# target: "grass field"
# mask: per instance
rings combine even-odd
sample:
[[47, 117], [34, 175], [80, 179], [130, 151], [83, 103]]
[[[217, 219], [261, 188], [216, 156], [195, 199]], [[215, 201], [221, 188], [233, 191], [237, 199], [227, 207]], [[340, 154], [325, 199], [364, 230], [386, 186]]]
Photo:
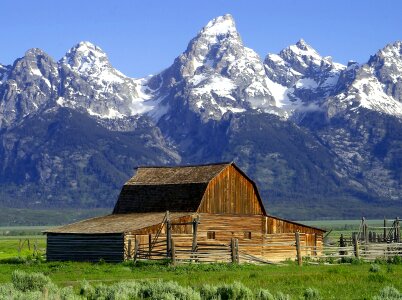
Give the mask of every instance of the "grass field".
[[238, 281], [253, 290], [260, 288], [268, 289], [272, 293], [282, 292], [291, 295], [293, 299], [298, 299], [307, 288], [314, 288], [318, 290], [324, 299], [369, 299], [385, 286], [393, 286], [402, 291], [402, 265], [380, 265], [376, 272], [369, 271], [373, 268], [370, 264], [350, 265], [307, 265], [300, 267], [292, 263], [283, 266], [227, 265], [188, 265], [173, 267], [165, 265], [145, 264], [134, 265], [129, 263], [114, 264], [100, 263], [79, 263], [67, 262], [65, 263], [48, 263], [0, 264], [0, 283], [10, 282], [12, 271], [17, 269], [32, 272], [41, 272], [49, 277], [60, 286], [77, 286], [81, 280], [85, 279], [94, 284], [102, 282], [109, 284], [119, 281], [129, 281], [143, 279], [149, 279], [153, 280], [160, 279], [178, 282], [181, 285], [186, 286], [199, 287], [204, 284], [213, 284], [231, 283]]
[[[380, 261], [374, 266], [369, 263], [356, 262], [351, 264], [313, 265], [304, 264], [301, 268], [291, 261], [282, 265], [267, 265], [263, 266], [214, 264], [208, 265], [181, 265], [174, 267], [164, 263], [148, 263], [142, 262], [135, 264], [131, 262], [115, 264], [102, 263], [53, 262], [49, 263], [34, 259], [30, 259], [33, 251], [27, 249], [26, 242], [20, 255], [24, 259], [15, 259], [18, 254], [18, 246], [20, 241], [30, 238], [31, 246], [37, 240], [38, 248], [44, 250], [46, 246], [45, 237], [38, 234], [46, 227], [0, 227], [0, 233], [13, 232], [17, 235], [11, 236], [6, 234], [0, 235], [0, 285], [11, 281], [11, 275], [13, 271], [18, 270], [29, 272], [40, 272], [50, 277], [59, 287], [73, 286], [77, 292], [79, 284], [84, 279], [94, 285], [102, 283], [109, 285], [116, 282], [130, 282], [141, 279], [174, 281], [183, 286], [189, 286], [198, 289], [204, 284], [216, 285], [226, 283], [240, 282], [254, 291], [260, 288], [268, 289], [273, 294], [280, 292], [290, 295], [291, 299], [299, 299], [307, 288], [313, 288], [319, 291], [322, 299], [372, 299], [383, 287], [392, 286], [402, 291], [402, 264], [389, 264]], [[354, 231], [348, 227], [360, 224], [349, 221], [315, 221], [308, 224], [329, 229], [336, 229], [336, 232], [343, 232]], [[23, 236], [22, 233], [31, 233]]]

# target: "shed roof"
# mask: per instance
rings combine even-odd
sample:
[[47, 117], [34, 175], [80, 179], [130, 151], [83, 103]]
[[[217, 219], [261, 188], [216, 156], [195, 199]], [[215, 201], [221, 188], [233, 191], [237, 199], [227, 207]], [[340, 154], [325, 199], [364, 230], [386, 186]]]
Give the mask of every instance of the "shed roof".
[[[48, 229], [44, 233], [80, 234], [114, 234], [129, 232], [155, 225], [162, 223], [166, 212], [158, 212], [156, 213], [140, 213], [118, 214], [113, 214], [100, 217], [97, 217], [81, 221], [75, 223], [60, 227]], [[188, 215], [188, 213], [170, 213], [170, 218], [173, 219]]]
[[233, 163], [221, 163], [214, 164], [191, 166], [153, 167], [139, 167], [135, 175], [126, 182], [119, 196], [113, 212], [114, 214], [134, 212], [162, 212], [166, 211], [187, 212], [195, 212], [199, 206], [205, 191], [209, 182], [223, 170]]

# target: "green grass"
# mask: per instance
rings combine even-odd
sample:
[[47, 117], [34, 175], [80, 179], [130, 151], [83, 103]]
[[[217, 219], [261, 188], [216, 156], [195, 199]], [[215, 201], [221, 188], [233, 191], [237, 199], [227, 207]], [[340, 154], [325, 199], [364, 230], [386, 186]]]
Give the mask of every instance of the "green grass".
[[385, 286], [392, 286], [402, 291], [402, 265], [380, 265], [380, 271], [373, 273], [370, 264], [354, 265], [307, 265], [299, 267], [292, 263], [284, 266], [226, 265], [221, 264], [203, 265], [185, 265], [174, 267], [163, 265], [144, 263], [137, 265], [129, 263], [114, 264], [102, 263], [78, 263], [72, 262], [52, 263], [10, 264], [0, 264], [0, 283], [11, 282], [11, 273], [16, 269], [28, 272], [41, 272], [50, 277], [58, 286], [78, 285], [81, 280], [85, 279], [93, 284], [103, 282], [109, 284], [120, 281], [129, 281], [143, 279], [155, 280], [159, 279], [175, 281], [184, 286], [200, 287], [204, 284], [214, 285], [238, 281], [253, 290], [264, 288], [274, 293], [281, 292], [292, 295], [295, 300], [308, 288], [316, 288], [325, 299], [369, 299]]

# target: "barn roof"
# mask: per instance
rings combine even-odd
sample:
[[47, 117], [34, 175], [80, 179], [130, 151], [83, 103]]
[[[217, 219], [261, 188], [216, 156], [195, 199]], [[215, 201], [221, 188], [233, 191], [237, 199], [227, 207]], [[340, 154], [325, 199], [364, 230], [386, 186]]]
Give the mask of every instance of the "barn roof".
[[[166, 212], [161, 212], [159, 213], [141, 213], [119, 214], [113, 214], [105, 216], [92, 218], [64, 226], [55, 228], [47, 229], [44, 233], [80, 234], [113, 234], [129, 232], [162, 223]], [[173, 219], [189, 215], [188, 213], [170, 213], [170, 218]]]
[[139, 167], [135, 175], [125, 183], [114, 209], [113, 213], [144, 212], [161, 212], [166, 211], [195, 212], [198, 208], [208, 184], [211, 180], [227, 167], [234, 163], [221, 163], [214, 164], [191, 166], [153, 167]]
[[211, 180], [230, 164], [230, 163], [222, 163], [216, 164], [184, 166], [162, 167], [141, 167], [137, 168], [137, 174], [127, 181], [126, 185], [150, 185], [179, 184], [202, 183], [207, 183]]

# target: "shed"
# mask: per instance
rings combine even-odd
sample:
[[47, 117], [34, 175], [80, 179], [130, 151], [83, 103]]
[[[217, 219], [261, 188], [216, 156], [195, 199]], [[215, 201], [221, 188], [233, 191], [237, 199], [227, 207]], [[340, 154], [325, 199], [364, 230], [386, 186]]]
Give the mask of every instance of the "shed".
[[[47, 260], [72, 260], [95, 261], [102, 259], [109, 261], [121, 261], [141, 257], [150, 259], [172, 255], [172, 244], [176, 241], [176, 247], [188, 248], [192, 256], [204, 245], [208, 245], [205, 249], [215, 248], [223, 253], [224, 246], [237, 241], [239, 248], [251, 258], [278, 260], [295, 257], [295, 249], [291, 245], [295, 232], [300, 232], [303, 245], [321, 247], [324, 230], [275, 217], [267, 214], [255, 183], [234, 163], [225, 163], [190, 166], [158, 167], [139, 167], [135, 175], [124, 185], [111, 215], [94, 218], [46, 231], [47, 237]], [[315, 247], [313, 252], [303, 254], [315, 255], [319, 253]], [[212, 260], [223, 260], [212, 254]], [[199, 253], [198, 262], [203, 260]]]

